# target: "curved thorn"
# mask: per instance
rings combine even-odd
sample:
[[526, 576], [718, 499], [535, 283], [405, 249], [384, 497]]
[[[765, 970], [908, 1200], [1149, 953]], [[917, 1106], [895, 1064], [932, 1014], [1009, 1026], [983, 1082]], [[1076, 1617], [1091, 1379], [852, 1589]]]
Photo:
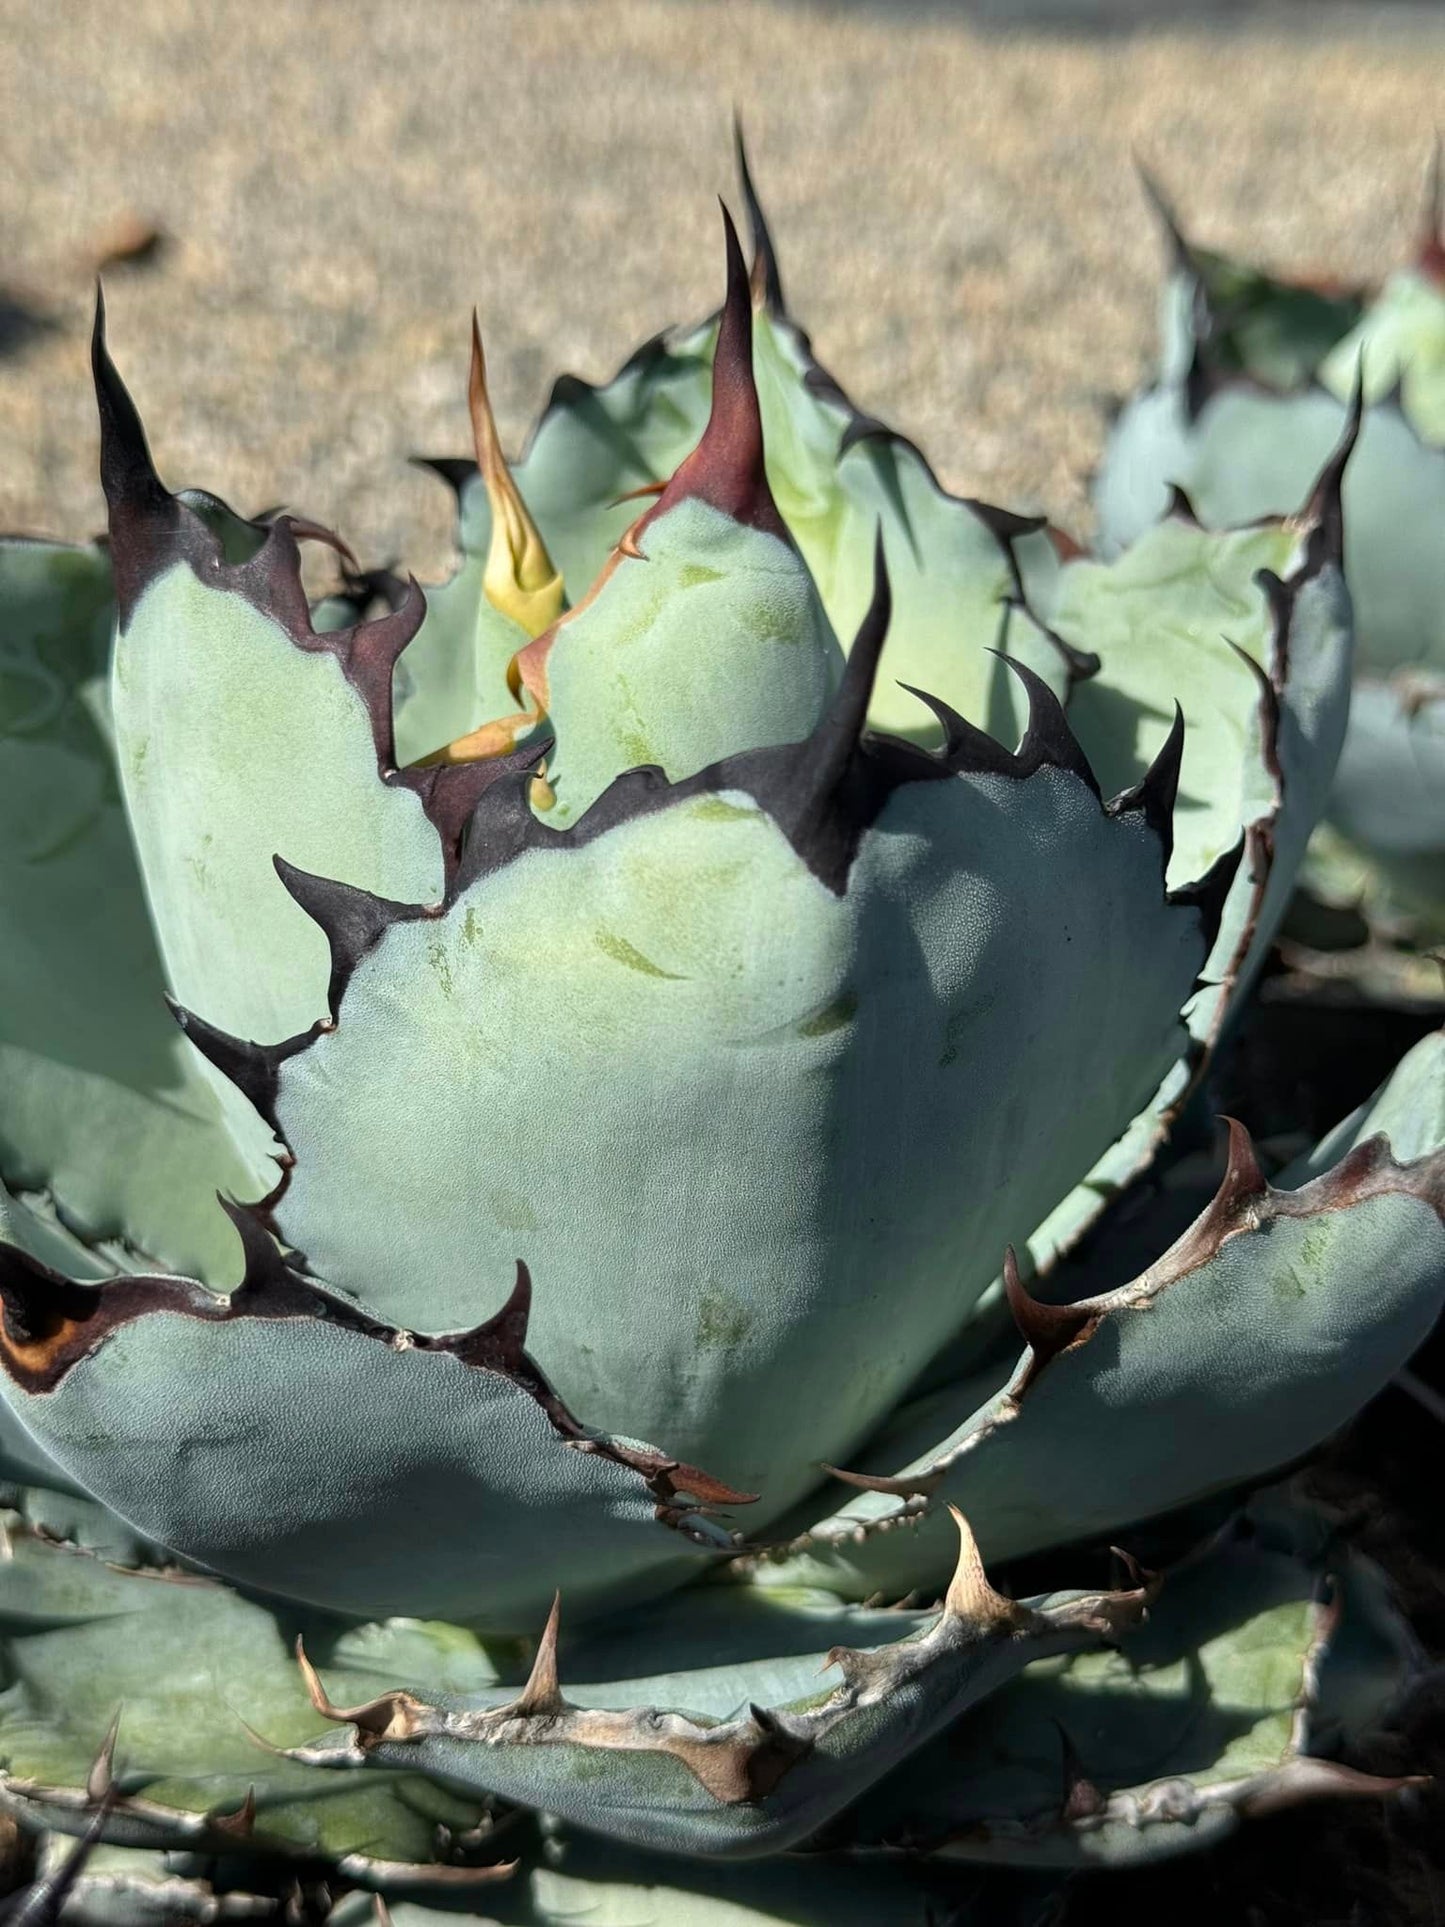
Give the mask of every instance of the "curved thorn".
[[[964, 754], [975, 736], [983, 735], [945, 700], [922, 688], [899, 680], [898, 686], [927, 707], [944, 730], [945, 740], [940, 753], [943, 759], [952, 764], [955, 758]], [[994, 739], [985, 737], [986, 742], [993, 743]]]
[[175, 522], [178, 507], [156, 471], [138, 410], [110, 356], [106, 337], [106, 310], [102, 284], [97, 280], [91, 347], [91, 365], [100, 429], [100, 477], [107, 504], [119, 621], [123, 629], [148, 577], [150, 557], [157, 535], [168, 535]]
[[257, 1808], [254, 1783], [249, 1788], [240, 1808], [231, 1813], [220, 1812], [208, 1814], [206, 1818], [208, 1827], [213, 1831], [245, 1841], [250, 1839], [254, 1833]]
[[285, 521], [295, 541], [311, 540], [330, 548], [342, 559], [350, 579], [360, 579], [364, 573], [356, 554], [339, 534], [314, 520], [295, 516], [283, 511], [271, 516], [272, 521]]
[[976, 1539], [964, 1515], [957, 1506], [951, 1504], [947, 1507], [959, 1535], [959, 1551], [942, 1606], [944, 1616], [981, 1628], [1017, 1625], [1027, 1618], [1027, 1609], [997, 1593], [988, 1580]]
[[560, 1590], [554, 1596], [527, 1681], [509, 1710], [518, 1717], [546, 1717], [560, 1712], [565, 1704], [559, 1685], [557, 1665], [557, 1646], [560, 1617]]
[[892, 594], [887, 565], [881, 520], [875, 531], [872, 594], [848, 655], [839, 688], [813, 740], [822, 753], [819, 760], [835, 782], [864, 729], [891, 620]]
[[337, 1016], [342, 997], [356, 966], [395, 924], [426, 916], [426, 907], [383, 898], [361, 888], [302, 870], [277, 854], [271, 859], [278, 877], [299, 908], [319, 926], [328, 943], [332, 962], [327, 997], [333, 1021]]
[[308, 1030], [273, 1046], [265, 1046], [233, 1036], [206, 1022], [167, 995], [166, 1002], [184, 1035], [216, 1069], [246, 1097], [266, 1122], [277, 1128], [274, 1114], [281, 1064], [311, 1044], [328, 1025], [321, 1019]]
[[529, 1367], [525, 1349], [533, 1292], [531, 1275], [526, 1263], [518, 1259], [513, 1289], [499, 1311], [483, 1323], [465, 1332], [441, 1335], [431, 1341], [432, 1348], [448, 1351], [468, 1365], [489, 1369], [514, 1377]]
[[943, 1470], [934, 1470], [912, 1475], [889, 1476], [873, 1475], [846, 1470], [823, 1462], [821, 1469], [830, 1476], [857, 1489], [905, 1499], [930, 1497], [936, 1491], [944, 1476]]
[[771, 230], [756, 190], [748, 158], [740, 115], [735, 108], [733, 119], [735, 155], [753, 246], [753, 260], [750, 275], [750, 288], [753, 301], [774, 316], [784, 316], [786, 307]]
[[88, 1770], [85, 1787], [87, 1801], [93, 1805], [103, 1805], [113, 1797], [115, 1789], [114, 1762], [121, 1716], [118, 1709], [111, 1721], [100, 1747]]
[[1258, 1162], [1250, 1132], [1240, 1121], [1232, 1117], [1221, 1115], [1220, 1121], [1225, 1125], [1228, 1133], [1226, 1169], [1214, 1202], [1232, 1211], [1252, 1198], [1265, 1195], [1269, 1188]]
[[1357, 362], [1351, 397], [1341, 437], [1325, 463], [1297, 519], [1308, 532], [1307, 564], [1316, 569], [1325, 561], [1342, 567], [1344, 555], [1344, 525], [1342, 505], [1342, 488], [1345, 472], [1361, 431], [1364, 408], [1364, 355], [1362, 350]]
[[1083, 782], [1102, 801], [1099, 783], [1083, 749], [1073, 731], [1061, 701], [1045, 680], [1029, 667], [998, 649], [993, 651], [1024, 687], [1028, 703], [1028, 718], [1025, 733], [1015, 757], [1016, 773], [1024, 778], [1045, 765], [1067, 771]]
[[1017, 1396], [1022, 1397], [1052, 1360], [1077, 1343], [1086, 1342], [1098, 1325], [1098, 1314], [1090, 1304], [1060, 1305], [1038, 1300], [1026, 1289], [1021, 1277], [1014, 1248], [1010, 1245], [1004, 1251], [1003, 1276], [1006, 1300], [1021, 1338], [1029, 1348], [1030, 1360]]

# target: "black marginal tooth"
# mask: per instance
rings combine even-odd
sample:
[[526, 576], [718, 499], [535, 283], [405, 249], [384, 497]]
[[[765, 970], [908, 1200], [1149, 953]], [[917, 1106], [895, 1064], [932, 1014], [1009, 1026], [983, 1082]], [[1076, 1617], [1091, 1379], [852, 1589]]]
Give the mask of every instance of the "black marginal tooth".
[[515, 1375], [530, 1368], [525, 1349], [533, 1292], [531, 1276], [527, 1265], [519, 1259], [513, 1289], [501, 1309], [488, 1320], [468, 1331], [440, 1336], [430, 1341], [428, 1348], [447, 1351], [467, 1364]]
[[834, 698], [810, 737], [794, 747], [794, 758], [783, 779], [773, 812], [798, 853], [830, 887], [842, 890], [857, 844], [860, 827], [858, 810], [853, 807], [849, 778], [857, 778], [860, 742], [891, 615], [891, 596], [880, 524], [875, 538], [873, 595], [845, 664], [843, 676]]
[[802, 742], [727, 758], [675, 789], [673, 793], [716, 793], [733, 787], [748, 792], [770, 814], [814, 875], [836, 894], [843, 894], [862, 832], [874, 820], [894, 790], [907, 783], [948, 778], [951, 773], [941, 759], [902, 740], [865, 731], [868, 706], [887, 635], [891, 598], [880, 527], [875, 553], [874, 593], [850, 652], [839, 689], [811, 737]]
[[426, 906], [385, 899], [361, 888], [301, 870], [276, 854], [272, 863], [281, 881], [298, 906], [322, 929], [330, 949], [332, 963], [327, 996], [332, 1017], [336, 1018], [344, 991], [358, 963], [396, 923], [416, 920], [429, 914]]
[[808, 745], [808, 784], [819, 796], [836, 786], [848, 766], [864, 728], [891, 619], [892, 595], [880, 522], [875, 534], [873, 592], [845, 663], [843, 676], [836, 694]]
[[1017, 777], [1020, 773], [1016, 754], [987, 732], [923, 690], [902, 684], [928, 705], [943, 724], [947, 735], [942, 757], [951, 773], [962, 775], [994, 775]]
[[1166, 871], [1173, 852], [1174, 812], [1178, 793], [1186, 731], [1182, 709], [1176, 700], [1174, 720], [1164, 742], [1139, 782], [1113, 799], [1106, 807], [1114, 817], [1138, 812], [1161, 843], [1163, 866]]
[[[1249, 672], [1256, 685], [1261, 708], [1262, 751], [1267, 768], [1277, 780], [1282, 782], [1283, 773], [1279, 762], [1278, 745], [1281, 717], [1279, 692], [1269, 674], [1251, 654], [1230, 639], [1225, 638], [1234, 653]], [[1283, 615], [1287, 618], [1292, 608], [1292, 598], [1287, 588], [1276, 577], [1270, 576], [1269, 581], [1283, 600]], [[1282, 641], [1287, 640], [1287, 632], [1280, 630]]]
[[838, 452], [840, 457], [859, 444], [871, 441], [893, 441], [902, 439], [892, 427], [880, 418], [855, 410], [844, 428], [840, 437]]
[[898, 686], [924, 704], [933, 714], [944, 730], [945, 740], [940, 755], [952, 767], [956, 756], [965, 755], [972, 739], [982, 734], [943, 699], [922, 688], [900, 681]]
[[1176, 483], [1170, 483], [1169, 488], [1169, 499], [1164, 518], [1178, 520], [1194, 528], [1202, 528], [1202, 524], [1192, 500], [1183, 487]]
[[1027, 691], [1029, 712], [1027, 727], [1015, 759], [1017, 774], [1025, 778], [1046, 765], [1068, 771], [1083, 781], [1097, 798], [1101, 798], [1100, 787], [1091, 765], [1069, 723], [1062, 702], [1041, 676], [1015, 659], [1006, 655], [1001, 658]]
[[437, 475], [450, 489], [459, 504], [467, 486], [479, 473], [476, 461], [472, 458], [413, 455], [409, 459], [410, 465]]
[[753, 246], [753, 259], [750, 279], [755, 300], [759, 299], [770, 314], [782, 317], [787, 311], [771, 230], [757, 192], [748, 159], [740, 116], [734, 112], [734, 138], [736, 159]]
[[[1221, 385], [1219, 377], [1207, 358], [1204, 347], [1205, 335], [1199, 330], [1205, 325], [1196, 314], [1195, 343], [1183, 385], [1186, 419], [1192, 425], [1196, 423]], [[1203, 302], [1202, 295], [1196, 305], [1197, 310]]]
[[483, 771], [488, 780], [473, 802], [461, 842], [460, 857], [448, 890], [448, 901], [454, 901], [480, 878], [501, 869], [524, 851], [557, 836], [540, 824], [531, 807], [531, 787], [535, 771], [552, 746], [551, 741], [526, 748], [484, 765], [458, 766]]
[[1168, 892], [1166, 900], [1171, 906], [1195, 908], [1200, 914], [1206, 940], [1206, 954], [1217, 938], [1225, 906], [1244, 855], [1246, 841], [1242, 835], [1231, 848], [1223, 853], [1203, 875], [1187, 886]]
[[245, 1259], [242, 1282], [231, 1292], [231, 1310], [243, 1314], [260, 1311], [313, 1311], [319, 1300], [313, 1290], [290, 1272], [279, 1244], [265, 1225], [257, 1208], [217, 1193], [218, 1201], [240, 1238]]
[[1364, 407], [1363, 356], [1357, 368], [1350, 403], [1341, 437], [1322, 469], [1300, 514], [1300, 519], [1309, 531], [1306, 552], [1307, 570], [1312, 573], [1329, 563], [1342, 568], [1344, 555], [1344, 520], [1342, 504], [1342, 488], [1345, 472], [1361, 431]]
[[249, 1100], [261, 1116], [280, 1135], [275, 1112], [281, 1064], [314, 1042], [321, 1029], [320, 1024], [281, 1043], [265, 1046], [235, 1037], [211, 1025], [167, 996], [167, 1002], [183, 1033], [208, 1061]]
[[976, 498], [960, 498], [965, 506], [1008, 548], [1015, 540], [1044, 531], [1048, 525], [1047, 517], [1042, 515], [1022, 515]]
[[344, 652], [346, 674], [366, 704], [381, 753], [383, 736], [389, 762], [392, 742], [392, 678], [398, 658], [420, 630], [426, 614], [425, 596], [415, 577], [408, 576], [404, 593], [385, 613], [337, 635]]

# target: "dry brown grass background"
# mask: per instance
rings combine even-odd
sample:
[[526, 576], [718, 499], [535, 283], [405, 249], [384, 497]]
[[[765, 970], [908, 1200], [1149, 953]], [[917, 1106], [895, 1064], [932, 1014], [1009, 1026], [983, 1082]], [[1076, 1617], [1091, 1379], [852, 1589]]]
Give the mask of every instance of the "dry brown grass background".
[[246, 509], [284, 501], [342, 529], [365, 556], [436, 571], [449, 549], [444, 491], [404, 465], [408, 452], [464, 450], [466, 314], [480, 304], [503, 433], [516, 445], [558, 369], [604, 377], [640, 337], [712, 306], [722, 273], [715, 193], [735, 194], [728, 127], [734, 103], [744, 112], [795, 308], [857, 398], [921, 438], [952, 484], [1080, 526], [1109, 398], [1140, 378], [1149, 360], [1160, 249], [1132, 170], [1138, 150], [1168, 183], [1194, 228], [1215, 241], [1354, 276], [1384, 271], [1405, 247], [1440, 103], [1445, 47], [1430, 8], [1410, 31], [1375, 32], [1368, 12], [1316, 34], [1181, 28], [1104, 39], [985, 33], [957, 11], [679, 0], [427, 0], [427, 5], [323, 0], [0, 0], [0, 283], [55, 324], [0, 360], [0, 526], [80, 536], [101, 522], [84, 340], [95, 264], [126, 225], [156, 223], [171, 243], [155, 260], [109, 271], [112, 348], [141, 405], [166, 478], [215, 489]]

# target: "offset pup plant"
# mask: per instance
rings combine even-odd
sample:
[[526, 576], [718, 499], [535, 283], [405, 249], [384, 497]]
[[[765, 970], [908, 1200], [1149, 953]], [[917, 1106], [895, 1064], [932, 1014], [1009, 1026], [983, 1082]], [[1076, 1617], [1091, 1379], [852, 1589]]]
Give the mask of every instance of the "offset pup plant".
[[[1176, 515], [1107, 564], [1073, 556], [1040, 523], [946, 494], [914, 446], [853, 406], [790, 317], [752, 189], [752, 275], [730, 225], [721, 313], [647, 345], [603, 388], [563, 379], [518, 464], [501, 458], [474, 341], [475, 464], [441, 464], [460, 501], [460, 567], [432, 591], [350, 566], [344, 592], [308, 608], [297, 544], [325, 533], [284, 514], [259, 522], [162, 484], [97, 312], [94, 352], [109, 549], [10, 541], [1, 554], [5, 976], [0, 1008], [0, 1379], [11, 1554], [0, 1566], [0, 1800], [36, 1827], [100, 1840], [69, 1903], [98, 1917], [327, 1907], [340, 1889], [472, 1899], [494, 1920], [818, 1921], [1026, 1918], [1064, 1871], [1204, 1846], [1249, 1815], [1316, 1796], [1394, 1791], [1334, 1760], [1386, 1715], [1416, 1663], [1376, 1574], [1285, 1493], [1240, 1495], [1318, 1444], [1386, 1383], [1432, 1326], [1445, 1288], [1445, 1039], [1431, 1037], [1315, 1155], [1269, 1181], [1237, 1125], [1213, 1203], [1138, 1276], [1117, 1257], [1115, 1197], [1157, 1161], [1271, 938], [1331, 779], [1345, 725], [1352, 636], [1340, 496], [1360, 411], [1289, 514], [1217, 534]], [[1109, 1587], [1008, 1596], [999, 1569], [1060, 1547], [1058, 1574], [1095, 1582], [1107, 1539], [1171, 1552], [1163, 1578], [1122, 1554]]]
[[[1311, 892], [1328, 904], [1357, 908], [1385, 936], [1426, 947], [1445, 938], [1445, 337], [1445, 269], [1441, 161], [1437, 152], [1419, 236], [1410, 261], [1376, 289], [1351, 289], [1333, 281], [1282, 278], [1191, 243], [1156, 188], [1147, 183], [1169, 238], [1171, 271], [1161, 304], [1161, 368], [1155, 383], [1128, 403], [1116, 422], [1096, 488], [1105, 549], [1128, 543], [1165, 513], [1224, 527], [1287, 508], [1339, 434], [1357, 374], [1369, 403], [1345, 488], [1347, 569], [1357, 617], [1356, 677], [1349, 728], [1327, 813], [1310, 852], [1305, 877]], [[1438, 989], [1438, 969], [1403, 967], [1405, 985]]]

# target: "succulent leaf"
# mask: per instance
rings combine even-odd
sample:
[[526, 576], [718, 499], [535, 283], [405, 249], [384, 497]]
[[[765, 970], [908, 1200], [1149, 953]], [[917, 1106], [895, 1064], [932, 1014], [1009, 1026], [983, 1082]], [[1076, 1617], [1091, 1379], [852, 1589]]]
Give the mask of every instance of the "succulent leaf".
[[[1136, 815], [1109, 816], [1083, 778], [1051, 763], [1045, 723], [983, 775], [879, 744], [849, 764], [847, 736], [733, 760], [683, 786], [619, 784], [571, 832], [555, 833], [490, 790], [471, 831], [480, 869], [440, 916], [400, 915], [358, 962], [339, 1001], [337, 1026], [279, 1064], [275, 1116], [296, 1162], [277, 1210], [284, 1235], [322, 1276], [392, 1323], [441, 1332], [476, 1318], [476, 1281], [525, 1254], [540, 1280], [531, 1342], [562, 1395], [607, 1428], [657, 1437], [779, 1511], [815, 1481], [817, 1459], [852, 1451], [961, 1321], [995, 1269], [994, 1251], [1035, 1224], [1145, 1102], [1184, 1042], [1176, 1016], [1210, 943], [1195, 907], [1165, 901], [1158, 835]], [[1061, 1110], [1053, 1096], [1061, 1076], [1094, 1094], [1088, 1110]], [[804, 784], [811, 765], [841, 785], [820, 801]], [[994, 1100], [1003, 1081], [1012, 1092], [1009, 1129], [1000, 1134]], [[961, 1172], [979, 1205], [966, 1219], [956, 1209]], [[872, 826], [847, 830], [874, 786]], [[476, 1119], [498, 1119], [478, 1157]], [[838, 705], [866, 701], [866, 690], [845, 685]]]
[[[676, 1579], [730, 1539], [679, 1491], [716, 1501], [744, 1497], [656, 1450], [587, 1431], [561, 1403], [523, 1350], [531, 1286], [523, 1269], [510, 1300], [488, 1322], [428, 1343], [379, 1324], [295, 1277], [258, 1224], [236, 1212], [247, 1243], [247, 1277], [227, 1302], [185, 1279], [142, 1275], [79, 1286], [14, 1247], [0, 1246], [0, 1356], [8, 1409], [66, 1476], [145, 1536], [212, 1570], [279, 1595], [354, 1613], [427, 1612], [507, 1631], [524, 1625], [559, 1583], [587, 1606]], [[258, 1456], [256, 1439], [278, 1437], [285, 1449]], [[215, 1384], [229, 1388], [218, 1413]]]
[[7, 938], [0, 952], [0, 1174], [12, 1187], [51, 1192], [90, 1242], [121, 1239], [160, 1260], [224, 1278], [231, 1260], [232, 1236], [214, 1201], [215, 1189], [255, 1190], [260, 1160], [243, 1155], [226, 1131], [220, 1102], [163, 1008], [164, 981], [113, 767], [106, 679], [113, 608], [109, 564], [102, 550], [11, 539], [0, 545], [0, 804], [7, 831], [0, 859], [0, 908]]
[[[1445, 673], [1445, 583], [1438, 532], [1445, 517], [1445, 294], [1438, 194], [1433, 184], [1417, 258], [1373, 294], [1336, 303], [1334, 290], [1274, 289], [1260, 304], [1286, 354], [1270, 354], [1233, 329], [1229, 302], [1213, 284], [1221, 277], [1264, 285], [1264, 279], [1192, 248], [1169, 217], [1174, 274], [1165, 301], [1161, 379], [1129, 402], [1116, 424], [1096, 486], [1102, 540], [1112, 549], [1135, 538], [1181, 489], [1205, 523], [1217, 528], [1288, 510], [1340, 429], [1352, 391], [1369, 404], [1343, 486], [1345, 563], [1358, 625], [1358, 696], [1330, 810], [1330, 827], [1311, 856], [1306, 884], [1327, 903], [1362, 910], [1390, 934], [1429, 938], [1445, 927], [1445, 797], [1433, 738]], [[1334, 304], [1344, 324], [1334, 335], [1306, 321]]]
[[559, 828], [578, 818], [623, 770], [657, 764], [673, 780], [690, 776], [731, 752], [797, 741], [813, 732], [838, 684], [842, 658], [807, 569], [776, 509], [764, 474], [762, 428], [752, 370], [752, 317], [740, 247], [728, 221], [728, 292], [713, 363], [713, 407], [702, 436], [653, 504], [619, 543], [581, 604], [516, 658], [520, 681], [556, 732], [556, 755], [549, 779], [556, 793], [547, 806]]
[[1033, 1659], [1120, 1636], [1143, 1613], [1143, 1592], [1073, 1595], [1026, 1603], [1005, 1600], [989, 1586], [967, 1526], [956, 1517], [962, 1547], [942, 1609], [922, 1629], [871, 1650], [842, 1647], [809, 1655], [798, 1695], [771, 1707], [732, 1704], [736, 1673], [729, 1667], [712, 1686], [729, 1696], [726, 1715], [705, 1711], [709, 1695], [706, 1677], [684, 1678], [685, 1709], [654, 1703], [658, 1679], [609, 1682], [577, 1691], [558, 1683], [555, 1610], [524, 1689], [431, 1702], [400, 1688], [360, 1707], [338, 1708], [318, 1678], [311, 1683], [316, 1708], [347, 1731], [299, 1751], [311, 1763], [345, 1768], [410, 1763], [455, 1785], [497, 1793], [640, 1846], [741, 1859], [777, 1851], [802, 1841], [908, 1752]]
[[266, 1037], [299, 1032], [325, 1012], [326, 945], [274, 875], [273, 853], [382, 893], [411, 897], [441, 894], [447, 851], [462, 825], [445, 821], [456, 772], [402, 778], [392, 762], [390, 691], [392, 664], [421, 621], [419, 594], [395, 613], [348, 629], [314, 632], [301, 584], [296, 531], [285, 516], [266, 525], [247, 523], [217, 503], [207, 513], [166, 491], [154, 472], [138, 417], [105, 351], [103, 311], [98, 309], [94, 354], [120, 621], [112, 690], [119, 775], [171, 988], [181, 1001], [230, 1031]]
[[[1011, 1374], [980, 1374], [900, 1415], [848, 1481], [861, 1488], [838, 1512], [755, 1559], [752, 1575], [762, 1583], [815, 1583], [860, 1597], [938, 1583], [947, 1558], [946, 1501], [967, 1507], [987, 1556], [996, 1560], [1117, 1528], [1286, 1465], [1336, 1429], [1391, 1378], [1428, 1334], [1445, 1300], [1445, 1137], [1427, 1128], [1439, 1119], [1440, 1039], [1430, 1038], [1407, 1057], [1369, 1112], [1326, 1143], [1339, 1157], [1323, 1169], [1311, 1161], [1266, 1184], [1242, 1126], [1231, 1126], [1228, 1165], [1213, 1202], [1175, 1244], [1133, 1282], [1072, 1302], [1041, 1302], [1009, 1271], [1009, 1295], [1027, 1347]], [[1411, 1121], [1398, 1162], [1383, 1131], [1403, 1112]], [[1172, 1413], [1169, 1450], [1158, 1449], [1160, 1410]], [[1067, 1291], [1067, 1268], [1053, 1289]]]
[[[807, 1855], [763, 1863], [689, 1865], [685, 1859], [621, 1852], [603, 1842], [577, 1835], [548, 1841], [548, 1859], [519, 1872], [515, 1880], [487, 1895], [487, 1911], [498, 1927], [656, 1927], [880, 1927], [939, 1927], [1046, 1927], [1058, 1881], [1049, 1877], [1029, 1879], [973, 1868], [870, 1864], [859, 1858]], [[449, 1927], [447, 1915], [405, 1901], [390, 1909], [393, 1927]], [[328, 1927], [367, 1927], [359, 1906], [343, 1904]]]
[[1223, 1838], [1249, 1816], [1321, 1798], [1381, 1797], [1400, 1788], [1320, 1757], [1375, 1730], [1419, 1674], [1422, 1656], [1390, 1605], [1377, 1569], [1332, 1543], [1325, 1521], [1265, 1494], [1242, 1519], [1169, 1573], [1145, 1624], [1114, 1648], [1039, 1662], [891, 1774], [838, 1829], [835, 1844], [888, 1845], [963, 1859], [1036, 1867], [1122, 1866], [1165, 1858]]
[[[85, 1553], [43, 1541], [11, 1523], [10, 1556], [0, 1563], [0, 1635], [8, 1687], [0, 1707], [0, 1798], [30, 1820], [69, 1833], [85, 1831], [107, 1782], [112, 1790], [104, 1836], [122, 1845], [333, 1859], [359, 1885], [405, 1884], [405, 1862], [421, 1886], [463, 1870], [431, 1869], [436, 1826], [465, 1830], [481, 1817], [477, 1805], [414, 1774], [380, 1774], [346, 1783], [326, 1782], [274, 1749], [305, 1738], [315, 1722], [287, 1643], [296, 1632], [266, 1608], [209, 1581], [179, 1574], [121, 1570]], [[224, 1823], [254, 1805], [254, 1821], [244, 1839]], [[350, 1684], [338, 1668], [338, 1690]], [[114, 1742], [106, 1741], [119, 1710]]]

